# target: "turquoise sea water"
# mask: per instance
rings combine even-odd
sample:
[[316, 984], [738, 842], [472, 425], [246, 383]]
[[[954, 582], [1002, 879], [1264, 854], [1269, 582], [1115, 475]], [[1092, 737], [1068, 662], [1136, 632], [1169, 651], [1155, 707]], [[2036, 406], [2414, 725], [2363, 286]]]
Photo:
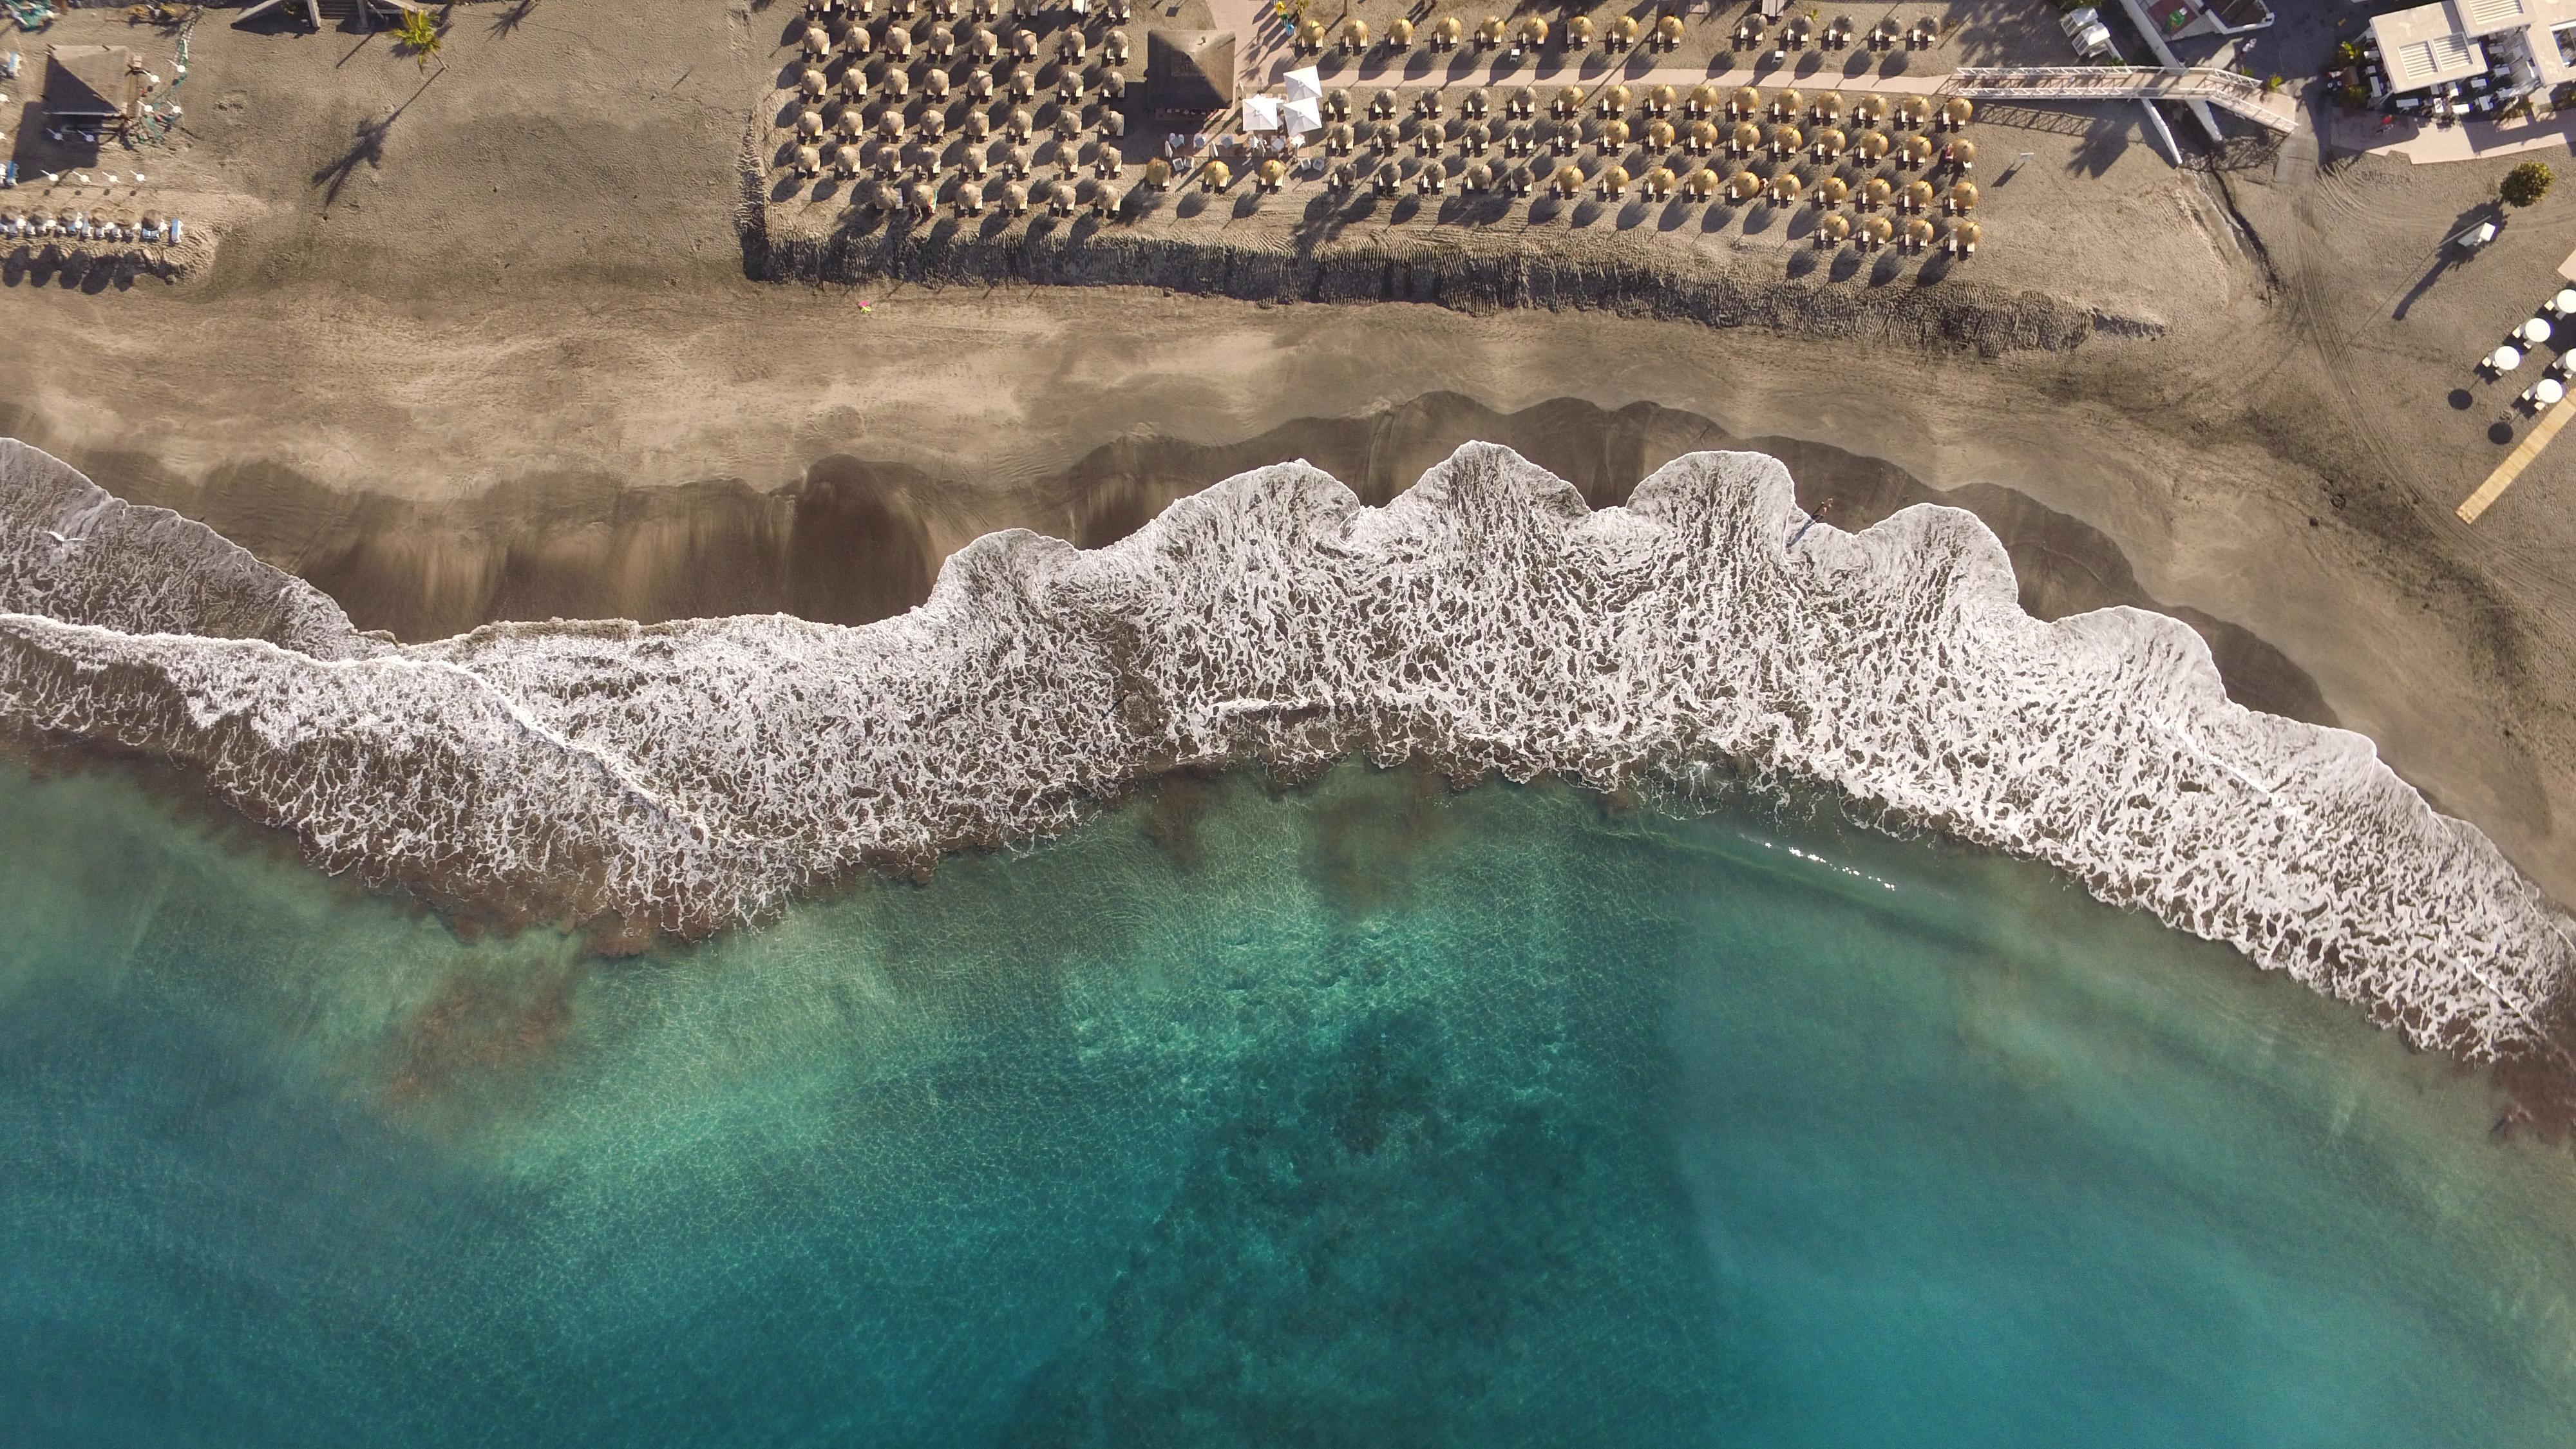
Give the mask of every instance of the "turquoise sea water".
[[1284, 798], [1243, 779], [1180, 789], [1026, 856], [951, 862], [927, 888], [868, 881], [757, 933], [611, 964], [547, 933], [479, 944], [170, 812], [118, 775], [0, 779], [0, 1442], [36, 1445], [1040, 1444], [2241, 1445], [2565, 1445], [2576, 1422], [2576, 1175], [2566, 1150], [2492, 1140], [2489, 1091], [2231, 954], [2088, 903], [2032, 867], [1740, 815], [1689, 822], [1616, 814], [1561, 788], [1443, 791], [1355, 766]]

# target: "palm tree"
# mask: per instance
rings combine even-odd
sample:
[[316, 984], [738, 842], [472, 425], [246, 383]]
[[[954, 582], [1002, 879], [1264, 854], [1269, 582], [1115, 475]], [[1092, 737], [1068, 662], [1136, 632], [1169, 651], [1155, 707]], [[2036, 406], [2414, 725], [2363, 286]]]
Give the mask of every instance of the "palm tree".
[[443, 33], [436, 19], [425, 10], [406, 11], [395, 31], [398, 46], [415, 56], [423, 71], [442, 45]]

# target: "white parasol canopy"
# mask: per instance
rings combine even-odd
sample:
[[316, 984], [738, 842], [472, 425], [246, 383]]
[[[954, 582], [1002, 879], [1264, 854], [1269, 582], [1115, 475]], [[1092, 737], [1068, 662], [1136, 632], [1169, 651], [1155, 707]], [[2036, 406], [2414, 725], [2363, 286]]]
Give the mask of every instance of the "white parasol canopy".
[[1290, 101], [1309, 100], [1319, 101], [1323, 93], [1317, 68], [1310, 66], [1291, 70], [1283, 76], [1286, 95]]
[[2487, 359], [2490, 368], [2498, 373], [2510, 372], [2519, 366], [2522, 360], [2522, 353], [2508, 344], [2496, 349]]
[[2555, 379], [2544, 377], [2534, 385], [2531, 391], [2532, 400], [2538, 405], [2545, 407], [2558, 403], [2565, 395], [2565, 386]]
[[1265, 95], [1248, 95], [1242, 99], [1242, 112], [1243, 126], [1246, 131], [1273, 131], [1281, 128], [1280, 99]]
[[2576, 288], [2568, 288], [2557, 293], [2552, 304], [2554, 310], [2563, 315], [2576, 312]]
[[2538, 345], [2547, 341], [2551, 337], [2552, 327], [2548, 320], [2540, 317], [2533, 317], [2525, 322], [2518, 330], [2518, 334], [2525, 343], [2532, 345]]
[[1323, 125], [1319, 102], [1314, 98], [1294, 97], [1285, 102], [1281, 109], [1282, 123], [1291, 134], [1301, 136], [1321, 129]]

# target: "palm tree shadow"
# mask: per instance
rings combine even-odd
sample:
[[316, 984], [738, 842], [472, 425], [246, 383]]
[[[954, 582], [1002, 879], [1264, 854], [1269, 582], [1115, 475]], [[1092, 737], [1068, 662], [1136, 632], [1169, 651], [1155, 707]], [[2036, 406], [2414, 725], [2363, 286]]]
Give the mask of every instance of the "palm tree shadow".
[[393, 123], [444, 71], [444, 66], [426, 77], [410, 98], [384, 116], [363, 122], [358, 126], [352, 146], [339, 157], [312, 174], [311, 184], [325, 187], [324, 208], [334, 204], [345, 185], [361, 165], [373, 170], [381, 167], [385, 139]]
[[530, 17], [539, 0], [513, 0], [495, 15], [490, 26], [490, 31], [496, 38], [508, 36]]

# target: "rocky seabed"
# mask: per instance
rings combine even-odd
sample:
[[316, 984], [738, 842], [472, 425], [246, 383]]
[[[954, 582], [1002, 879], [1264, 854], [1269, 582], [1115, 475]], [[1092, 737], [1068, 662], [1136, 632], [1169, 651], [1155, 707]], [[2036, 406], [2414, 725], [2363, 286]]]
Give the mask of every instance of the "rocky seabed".
[[295, 833], [317, 865], [448, 897], [584, 917], [610, 912], [689, 936], [764, 917], [794, 895], [866, 867], [923, 869], [945, 851], [1028, 841], [1072, 828], [1089, 806], [1169, 769], [1251, 762], [1300, 773], [1352, 755], [1525, 781], [1549, 774], [1687, 803], [1738, 789], [1828, 788], [1871, 824], [1946, 835], [2057, 866], [2102, 900], [2143, 910], [2370, 1010], [2424, 1046], [2563, 1076], [2576, 929], [2472, 827], [2437, 814], [2355, 734], [2269, 717], [2229, 703], [2200, 638], [2176, 620], [2123, 607], [2046, 623], [2022, 613], [2004, 550], [1971, 514], [1921, 505], [1851, 535], [1799, 512], [1784, 468], [1762, 454], [1697, 453], [1659, 470], [1624, 507], [1590, 512], [1570, 485], [1502, 448], [1470, 444], [1381, 510], [1304, 463], [1261, 468], [1180, 501], [1131, 538], [1093, 552], [1020, 530], [983, 537], [949, 559], [927, 604], [861, 629], [769, 616], [685, 621], [512, 623], [413, 647], [355, 631], [331, 600], [183, 518], [117, 501], [42, 452], [0, 441], [0, 719], [23, 735], [143, 750], [185, 766], [248, 816]]

